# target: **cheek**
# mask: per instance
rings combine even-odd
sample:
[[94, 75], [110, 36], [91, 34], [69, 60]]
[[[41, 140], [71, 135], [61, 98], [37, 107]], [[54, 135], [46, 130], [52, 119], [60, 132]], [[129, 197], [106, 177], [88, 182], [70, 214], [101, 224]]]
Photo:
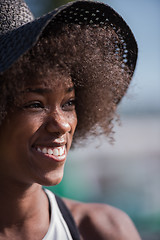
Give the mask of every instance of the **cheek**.
[[23, 114], [18, 117], [19, 118], [13, 117], [11, 118], [6, 121], [6, 125], [5, 123], [3, 130], [2, 128], [1, 141], [5, 140], [11, 148], [12, 144], [14, 147], [16, 143], [20, 143], [18, 144], [21, 145], [25, 143], [23, 142], [29, 141], [30, 137], [36, 132], [41, 125], [41, 123], [42, 121], [33, 116], [28, 116], [25, 114]]
[[77, 124], [77, 117], [76, 113], [71, 117], [69, 119], [69, 123], [71, 127], [71, 130], [68, 134], [68, 141], [67, 152], [68, 152], [71, 146], [73, 137]]
[[71, 116], [70, 123], [72, 131], [72, 137], [74, 133], [77, 125], [77, 118], [76, 111], [72, 117]]

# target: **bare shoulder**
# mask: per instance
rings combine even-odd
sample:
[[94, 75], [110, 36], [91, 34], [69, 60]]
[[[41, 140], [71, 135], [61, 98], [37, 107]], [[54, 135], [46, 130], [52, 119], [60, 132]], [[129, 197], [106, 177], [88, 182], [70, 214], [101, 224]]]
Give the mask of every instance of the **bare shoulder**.
[[67, 199], [63, 199], [70, 210], [78, 227], [82, 237], [82, 239], [86, 240], [90, 239], [95, 240], [99, 239], [100, 240], [139, 240], [141, 239], [133, 223], [127, 214], [122, 211], [111, 206], [105, 204], [83, 203], [74, 201]]

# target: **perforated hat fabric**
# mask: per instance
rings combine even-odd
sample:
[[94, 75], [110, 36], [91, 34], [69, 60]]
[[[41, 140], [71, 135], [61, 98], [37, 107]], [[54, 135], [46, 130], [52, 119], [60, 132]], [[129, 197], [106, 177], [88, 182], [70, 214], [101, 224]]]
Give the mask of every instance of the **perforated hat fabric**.
[[86, 24], [94, 26], [99, 26], [105, 29], [109, 26], [118, 34], [119, 39], [118, 43], [115, 39], [115, 53], [121, 53], [123, 61], [122, 68], [128, 65], [131, 75], [132, 75], [134, 71], [136, 63], [137, 57], [137, 44], [135, 39], [130, 29], [121, 16], [117, 13], [110, 7], [104, 3], [92, 1], [87, 1], [83, 0], [71, 2], [54, 10], [46, 15], [36, 19], [35, 20], [31, 12], [26, 4], [23, 0], [0, 0], [0, 69], [0, 73], [1, 73], [8, 69], [18, 58], [28, 50], [34, 46], [38, 40], [40, 36], [46, 27], [51, 21], [57, 23], [59, 22], [77, 24], [81, 25]]
[[0, 28], [0, 32], [3, 33], [12, 30], [21, 26], [25, 24], [35, 19], [27, 6], [25, 2], [23, 2], [20, 0], [11, 0], [5, 1], [7, 0], [1, 0], [0, 3], [0, 24], [1, 22]]

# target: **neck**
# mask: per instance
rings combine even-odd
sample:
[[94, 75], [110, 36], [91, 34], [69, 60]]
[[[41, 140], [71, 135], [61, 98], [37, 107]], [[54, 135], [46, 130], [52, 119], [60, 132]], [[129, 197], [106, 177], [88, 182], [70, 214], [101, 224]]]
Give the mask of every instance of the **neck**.
[[0, 232], [4, 232], [4, 229], [12, 229], [12, 227], [19, 226], [18, 228], [24, 229], [29, 232], [29, 229], [32, 229], [37, 226], [46, 226], [45, 231], [47, 231], [49, 224], [49, 206], [47, 197], [40, 184], [34, 184], [26, 186], [25, 184], [16, 183], [12, 181], [10, 182], [0, 178], [0, 204], [1, 208], [0, 219]]

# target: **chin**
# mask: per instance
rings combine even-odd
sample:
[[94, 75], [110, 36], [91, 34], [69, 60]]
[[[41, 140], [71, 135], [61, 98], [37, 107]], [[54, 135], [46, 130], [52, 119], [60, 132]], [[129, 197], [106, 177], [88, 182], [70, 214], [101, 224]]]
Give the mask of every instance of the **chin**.
[[59, 171], [61, 172], [56, 172], [45, 174], [46, 175], [42, 177], [38, 182], [38, 184], [42, 185], [48, 187], [46, 186], [50, 187], [48, 186], [53, 186], [57, 185], [62, 181], [63, 177], [63, 171]]

